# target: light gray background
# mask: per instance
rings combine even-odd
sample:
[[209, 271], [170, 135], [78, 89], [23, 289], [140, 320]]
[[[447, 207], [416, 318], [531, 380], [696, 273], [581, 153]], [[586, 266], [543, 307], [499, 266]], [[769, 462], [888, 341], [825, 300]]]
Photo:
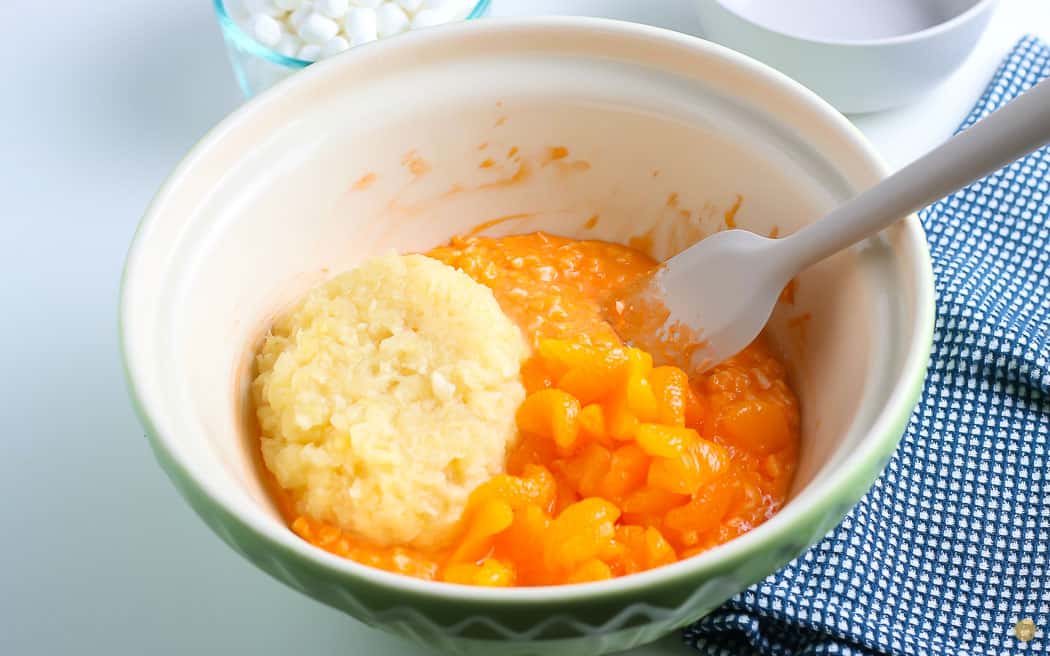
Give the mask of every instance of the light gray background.
[[[420, 652], [278, 585], [219, 542], [179, 498], [153, 460], [126, 397], [116, 342], [117, 289], [124, 253], [146, 203], [169, 171], [196, 139], [240, 102], [208, 0], [0, 0], [0, 16], [5, 24], [0, 75], [0, 321], [0, 523], [0, 655], [33, 654], [412, 654]], [[952, 133], [1008, 48], [1026, 30], [1050, 37], [1050, 1], [1005, 0], [974, 55], [948, 85], [914, 106], [856, 120], [894, 166], [906, 163]], [[602, 15], [650, 23], [695, 33], [699, 30], [688, 0], [493, 0], [493, 15], [554, 13]], [[686, 654], [675, 636], [637, 653]]]

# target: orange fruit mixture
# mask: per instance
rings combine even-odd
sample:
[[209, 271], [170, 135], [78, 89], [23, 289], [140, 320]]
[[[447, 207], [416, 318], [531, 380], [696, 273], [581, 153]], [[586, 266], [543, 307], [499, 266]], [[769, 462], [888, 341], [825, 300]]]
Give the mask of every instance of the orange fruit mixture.
[[764, 522], [783, 505], [795, 470], [799, 445], [799, 402], [787, 385], [785, 368], [761, 338], [730, 360], [692, 380], [675, 366], [655, 366], [650, 354], [623, 345], [602, 318], [604, 295], [651, 271], [657, 264], [639, 251], [618, 244], [575, 240], [538, 233], [500, 238], [458, 238], [428, 254], [463, 271], [492, 290], [505, 312], [519, 324], [534, 348], [521, 373], [528, 396], [516, 414], [521, 438], [508, 454], [506, 474], [497, 475], [472, 492], [455, 544], [437, 554], [405, 548], [372, 546], [339, 529], [291, 512], [287, 498], [281, 502], [295, 532], [316, 546], [372, 566], [421, 578], [488, 586], [534, 586], [602, 580], [676, 562], [727, 541]]

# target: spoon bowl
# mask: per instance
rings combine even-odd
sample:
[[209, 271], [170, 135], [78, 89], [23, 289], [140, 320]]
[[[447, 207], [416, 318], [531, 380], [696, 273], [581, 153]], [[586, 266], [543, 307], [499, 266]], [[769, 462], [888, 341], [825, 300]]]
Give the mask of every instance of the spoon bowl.
[[652, 274], [627, 291], [607, 314], [617, 333], [626, 341], [651, 353], [660, 364], [674, 364], [688, 370], [702, 372], [740, 351], [756, 338], [768, 320], [789, 273], [782, 270], [783, 262], [775, 257], [776, 241], [742, 229], [732, 229], [715, 234], [668, 260]]
[[609, 319], [622, 339], [652, 351], [655, 357], [701, 372], [738, 353], [762, 331], [781, 292], [801, 270], [883, 230], [905, 216], [1050, 142], [1050, 80], [1041, 82], [1020, 97], [885, 180], [852, 198], [822, 219], [783, 239], [770, 239], [738, 229], [716, 233], [666, 261], [655, 273], [621, 293]]

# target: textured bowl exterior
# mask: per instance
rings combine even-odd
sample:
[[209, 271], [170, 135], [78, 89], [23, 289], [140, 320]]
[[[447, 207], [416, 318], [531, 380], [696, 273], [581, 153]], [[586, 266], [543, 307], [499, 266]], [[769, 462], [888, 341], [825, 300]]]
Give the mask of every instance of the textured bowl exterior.
[[[330, 572], [293, 552], [278, 550], [235, 516], [203, 495], [189, 474], [168, 457], [166, 450], [150, 433], [149, 439], [159, 464], [191, 507], [225, 543], [266, 573], [291, 588], [343, 612], [368, 625], [450, 654], [468, 656], [557, 654], [567, 656], [591, 656], [629, 649], [655, 640], [711, 612], [736, 593], [777, 570], [820, 539], [838, 523], [867, 490], [884, 467], [904, 430], [909, 415], [902, 415], [885, 442], [888, 447], [882, 458], [857, 475], [844, 495], [812, 510], [808, 524], [776, 541], [768, 541], [750, 558], [735, 560], [703, 580], [680, 579], [645, 590], [644, 597], [610, 603], [589, 599], [561, 604], [523, 622], [522, 614], [514, 609], [485, 603], [451, 606], [442, 599], [419, 598], [408, 601], [400, 594], [360, 578], [332, 579]], [[921, 377], [913, 384], [916, 400], [921, 387]]]
[[[426, 584], [353, 566], [286, 536], [273, 536], [234, 510], [180, 460], [168, 436], [161, 430], [137, 380], [135, 358], [129, 347], [129, 327], [135, 312], [128, 304], [128, 288], [136, 273], [134, 244], [125, 273], [121, 318], [122, 343], [130, 393], [160, 465], [184, 497], [209, 527], [237, 552], [282, 583], [367, 624], [451, 654], [541, 654], [592, 655], [627, 649], [652, 641], [703, 616], [752, 583], [757, 582], [803, 552], [834, 527], [867, 490], [889, 460], [920, 393], [933, 330], [932, 313], [920, 313], [914, 355], [899, 384], [892, 415], [864, 440], [873, 446], [822, 494], [812, 499], [791, 521], [740, 548], [725, 550], [703, 568], [660, 568], [676, 574], [647, 578], [642, 574], [604, 584], [566, 585], [567, 593], [542, 597], [523, 595], [492, 596], [442, 584]], [[391, 41], [385, 48], [405, 48], [415, 39], [450, 39], [464, 29], [497, 31], [509, 26], [541, 34], [552, 29], [620, 35], [675, 43], [746, 67], [750, 75], [783, 80], [778, 74], [715, 45], [663, 30], [594, 19], [533, 19], [524, 21], [481, 21], [469, 27], [457, 26]], [[802, 88], [782, 80], [801, 102], [819, 104], [822, 117], [837, 130], [844, 130], [841, 117]], [[191, 154], [158, 195], [137, 235], [166, 201], [170, 188], [196, 161]], [[932, 275], [927, 254], [915, 255], [926, 278], [917, 282], [919, 299], [932, 300]], [[298, 77], [259, 98], [254, 105], [299, 83]], [[221, 125], [198, 150], [206, 149], [224, 137]], [[302, 75], [307, 80], [322, 76], [332, 68], [319, 67]], [[854, 134], [852, 147], [872, 153], [859, 134]]]

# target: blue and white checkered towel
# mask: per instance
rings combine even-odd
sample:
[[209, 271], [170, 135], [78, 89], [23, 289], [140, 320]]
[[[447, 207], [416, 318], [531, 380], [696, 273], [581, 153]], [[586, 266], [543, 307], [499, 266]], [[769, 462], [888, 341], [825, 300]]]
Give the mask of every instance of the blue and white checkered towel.
[[[924, 210], [920, 215], [930, 243], [936, 279], [937, 317], [930, 367], [923, 394], [897, 453], [871, 491], [833, 532], [805, 554], [685, 631], [685, 640], [704, 654], [791, 656], [841, 655], [978, 656], [1050, 653], [1050, 292], [1050, 148], [1045, 148]], [[1050, 74], [1050, 46], [1028, 36], [1015, 47], [962, 127], [968, 127]], [[1016, 639], [1014, 625], [1024, 617], [1035, 621], [1036, 637], [1027, 642]]]

